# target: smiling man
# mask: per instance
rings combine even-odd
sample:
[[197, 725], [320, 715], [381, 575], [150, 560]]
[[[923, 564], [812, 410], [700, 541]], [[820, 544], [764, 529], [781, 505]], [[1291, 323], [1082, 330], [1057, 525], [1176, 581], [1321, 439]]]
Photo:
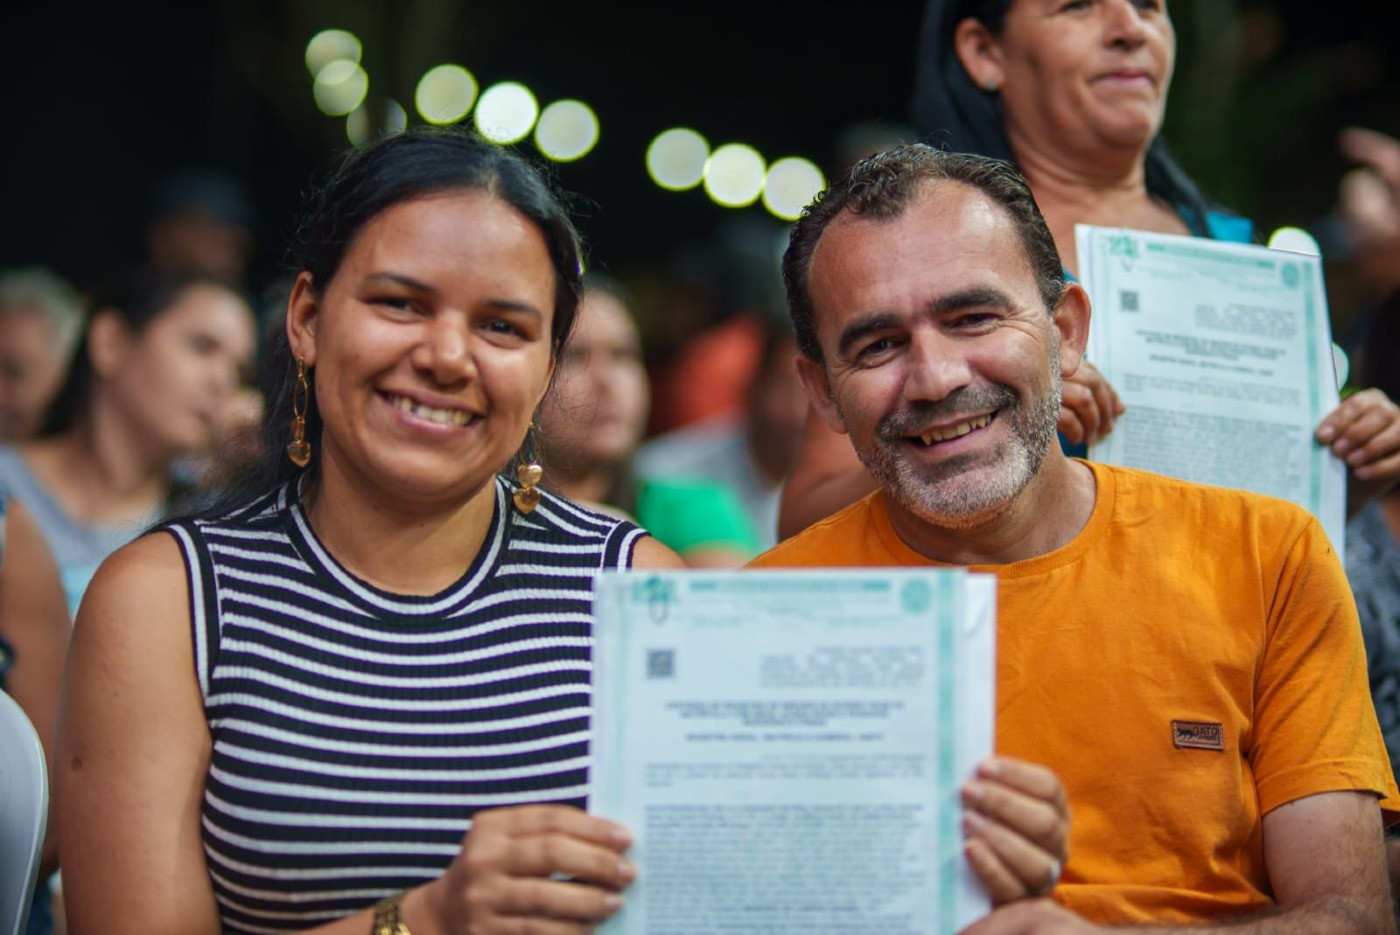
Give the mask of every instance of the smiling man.
[[[998, 575], [997, 753], [1047, 765], [1060, 774], [1073, 812], [1069, 858], [1052, 898], [1005, 905], [972, 928], [974, 933], [1091, 931], [1119, 924], [1267, 933], [1393, 932], [1380, 829], [1400, 805], [1370, 702], [1363, 648], [1348, 584], [1320, 526], [1304, 511], [1283, 501], [1067, 458], [1054, 440], [1061, 379], [1081, 364], [1091, 309], [1083, 288], [1066, 280], [1053, 241], [1023, 179], [1003, 163], [914, 144], [870, 157], [819, 199], [795, 226], [783, 264], [803, 388], [831, 427], [848, 435], [880, 489], [754, 560], [758, 566], [963, 565]], [[970, 846], [974, 865], [988, 855]]]

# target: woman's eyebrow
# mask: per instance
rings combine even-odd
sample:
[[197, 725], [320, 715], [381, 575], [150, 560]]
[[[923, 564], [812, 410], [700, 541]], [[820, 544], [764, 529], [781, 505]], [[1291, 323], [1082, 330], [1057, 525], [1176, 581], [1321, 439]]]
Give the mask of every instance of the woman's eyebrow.
[[388, 280], [397, 284], [422, 292], [436, 294], [439, 290], [435, 287], [406, 275], [392, 272], [385, 271], [372, 273], [367, 276], [365, 280]]

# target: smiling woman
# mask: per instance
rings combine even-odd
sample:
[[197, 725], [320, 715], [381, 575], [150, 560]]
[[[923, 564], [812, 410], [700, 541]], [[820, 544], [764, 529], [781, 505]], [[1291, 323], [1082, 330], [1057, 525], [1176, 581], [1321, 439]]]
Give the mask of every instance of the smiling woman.
[[545, 921], [576, 931], [614, 912], [633, 871], [622, 856], [627, 830], [583, 811], [587, 781], [592, 575], [603, 569], [677, 566], [680, 560], [634, 525], [538, 492], [527, 469], [520, 485], [498, 474], [520, 449], [576, 314], [580, 288], [577, 240], [557, 197], [527, 163], [462, 131], [420, 129], [355, 149], [312, 197], [301, 232], [301, 264], [276, 352], [285, 366], [269, 409], [267, 470], [229, 503], [139, 539], [102, 566], [78, 619], [64, 705], [60, 816], [68, 922], [72, 931], [187, 933], [298, 931], [464, 931]]
[[[338, 491], [380, 505], [390, 495], [425, 511], [468, 505], [488, 519], [496, 492], [483, 483], [514, 455], [549, 382], [554, 354], [549, 325], [553, 315], [555, 282], [544, 240], [530, 221], [494, 195], [477, 190], [434, 194], [390, 206], [367, 224], [330, 282], [320, 290], [305, 271], [294, 285], [288, 311], [288, 332], [293, 353], [313, 375], [312, 393], [324, 427], [320, 444], [323, 482], [334, 471]], [[367, 565], [361, 572], [382, 575], [375, 561], [347, 556], [342, 559]], [[461, 570], [444, 569], [451, 579], [423, 582], [429, 588], [445, 587]]]

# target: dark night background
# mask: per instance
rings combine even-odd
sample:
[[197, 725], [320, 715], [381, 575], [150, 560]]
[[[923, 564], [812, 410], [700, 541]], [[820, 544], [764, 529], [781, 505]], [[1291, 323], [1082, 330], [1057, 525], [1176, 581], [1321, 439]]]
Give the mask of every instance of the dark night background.
[[[8, 105], [0, 159], [4, 212], [0, 233], [0, 267], [42, 263], [82, 284], [137, 256], [142, 194], [158, 175], [177, 166], [207, 163], [243, 178], [260, 211], [254, 283], [276, 271], [296, 197], [320, 166], [347, 143], [342, 120], [317, 111], [302, 54], [308, 38], [324, 27], [348, 28], [362, 38], [372, 91], [410, 104], [418, 74], [445, 60], [466, 65], [484, 87], [505, 78], [524, 81], [544, 103], [565, 96], [586, 100], [600, 116], [602, 140], [589, 157], [557, 169], [561, 184], [585, 197], [581, 223], [596, 262], [620, 270], [644, 270], [735, 212], [713, 206], [699, 190], [676, 194], [656, 188], [645, 175], [643, 155], [651, 136], [670, 125], [692, 125], [716, 144], [747, 141], [770, 159], [799, 154], [829, 166], [840, 130], [855, 120], [902, 124], [906, 116], [921, 3], [682, 2], [649, 4], [321, 0], [194, 0], [185, 4], [9, 2], [0, 11], [0, 82]], [[1344, 0], [1328, 3], [1171, 0], [1180, 38], [1166, 133], [1178, 155], [1210, 194], [1270, 227], [1312, 223], [1327, 211], [1345, 165], [1334, 149], [1335, 132], [1353, 122], [1400, 135], [1400, 76], [1394, 52], [1400, 29], [1400, 5]], [[766, 218], [761, 205], [743, 211]]]

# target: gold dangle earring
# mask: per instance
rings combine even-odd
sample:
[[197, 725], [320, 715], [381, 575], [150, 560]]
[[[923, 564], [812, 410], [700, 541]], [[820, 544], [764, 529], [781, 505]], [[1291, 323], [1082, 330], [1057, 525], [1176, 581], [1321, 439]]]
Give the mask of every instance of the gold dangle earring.
[[[527, 460], [528, 456], [524, 454], [524, 446], [522, 446], [521, 463], [517, 466], [516, 476], [521, 487], [513, 494], [513, 501], [517, 509], [523, 514], [530, 514], [540, 502], [541, 496], [536, 486], [542, 478], [543, 470], [542, 465], [536, 460]], [[536, 431], [533, 422], [527, 432], [527, 437]]]
[[311, 456], [311, 447], [305, 438], [305, 418], [309, 403], [309, 385], [307, 379], [307, 370], [304, 360], [298, 357], [296, 361], [296, 381], [293, 391], [292, 441], [286, 446], [286, 452], [289, 458], [297, 467], [304, 468], [309, 463]]

